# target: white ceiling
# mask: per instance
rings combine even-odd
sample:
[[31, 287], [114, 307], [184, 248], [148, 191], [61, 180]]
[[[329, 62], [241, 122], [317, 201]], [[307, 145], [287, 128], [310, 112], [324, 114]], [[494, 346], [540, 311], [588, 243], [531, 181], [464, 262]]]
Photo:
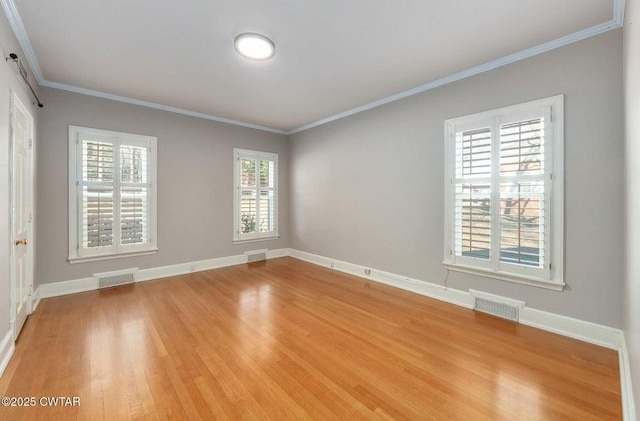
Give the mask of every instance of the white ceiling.
[[[178, 1], [158, 0], [61, 0], [57, 1], [1, 0], [15, 8], [12, 24], [24, 49], [27, 39], [14, 22], [21, 19], [30, 43], [25, 49], [28, 57], [31, 48], [41, 73], [40, 84], [74, 90], [86, 89], [262, 126], [283, 131], [290, 131], [401, 92], [440, 80], [446, 81], [448, 76], [512, 55], [513, 59], [531, 55], [539, 50], [521, 51], [544, 45], [541, 51], [620, 26], [620, 10], [625, 4], [618, 0], [334, 0], [312, 1], [288, 0], [245, 0], [241, 1], [199, 0]], [[276, 56], [268, 62], [249, 61], [235, 53], [232, 41], [241, 32], [258, 32], [270, 37], [276, 44]]]

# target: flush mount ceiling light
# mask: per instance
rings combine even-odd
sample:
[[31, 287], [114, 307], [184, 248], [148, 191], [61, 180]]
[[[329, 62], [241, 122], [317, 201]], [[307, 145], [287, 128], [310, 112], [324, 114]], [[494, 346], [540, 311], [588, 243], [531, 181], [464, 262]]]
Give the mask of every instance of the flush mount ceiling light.
[[265, 60], [273, 57], [275, 50], [275, 45], [270, 39], [262, 35], [254, 33], [244, 33], [236, 36], [234, 43], [236, 51], [241, 55], [248, 58], [258, 60]]

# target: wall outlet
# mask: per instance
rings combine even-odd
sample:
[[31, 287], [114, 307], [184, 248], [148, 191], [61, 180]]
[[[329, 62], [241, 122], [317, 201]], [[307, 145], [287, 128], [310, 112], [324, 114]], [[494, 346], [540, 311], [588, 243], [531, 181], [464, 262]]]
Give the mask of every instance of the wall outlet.
[[364, 272], [366, 275], [370, 275], [371, 274], [371, 270], [369, 268], [365, 268], [364, 271]]

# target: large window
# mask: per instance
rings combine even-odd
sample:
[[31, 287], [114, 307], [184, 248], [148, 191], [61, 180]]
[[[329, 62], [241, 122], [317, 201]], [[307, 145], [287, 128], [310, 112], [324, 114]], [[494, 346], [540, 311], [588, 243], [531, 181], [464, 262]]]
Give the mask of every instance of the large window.
[[156, 230], [156, 138], [152, 137], [74, 126], [69, 126], [69, 262], [77, 262], [106, 259], [135, 254], [147, 254], [157, 251]]
[[278, 154], [239, 149], [234, 149], [234, 180], [235, 184], [234, 199], [234, 241], [258, 240], [276, 238], [278, 234], [277, 214], [278, 210], [277, 199]]
[[563, 161], [563, 96], [559, 96], [445, 121], [446, 181], [445, 194], [445, 264], [449, 269], [479, 274], [511, 281], [556, 289], [563, 288], [563, 204], [562, 183]]

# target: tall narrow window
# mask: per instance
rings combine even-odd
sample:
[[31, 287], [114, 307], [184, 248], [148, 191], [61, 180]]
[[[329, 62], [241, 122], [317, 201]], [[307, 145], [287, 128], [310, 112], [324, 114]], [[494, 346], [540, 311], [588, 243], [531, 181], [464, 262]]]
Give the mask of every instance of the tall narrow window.
[[234, 241], [254, 240], [274, 238], [278, 236], [277, 223], [277, 182], [278, 160], [278, 154], [239, 149], [234, 149], [234, 178], [235, 182], [234, 203]]
[[445, 123], [445, 133], [447, 169], [445, 195], [445, 263], [449, 269], [481, 274], [497, 278], [561, 290], [563, 284], [563, 234], [562, 230], [563, 214], [562, 176], [563, 166], [563, 97], [559, 96], [451, 120]]
[[69, 251], [69, 262], [77, 262], [117, 257], [124, 255], [151, 253], [156, 250], [155, 182], [156, 138], [152, 137], [73, 126], [69, 127], [69, 183], [70, 188], [69, 219], [70, 234]]

